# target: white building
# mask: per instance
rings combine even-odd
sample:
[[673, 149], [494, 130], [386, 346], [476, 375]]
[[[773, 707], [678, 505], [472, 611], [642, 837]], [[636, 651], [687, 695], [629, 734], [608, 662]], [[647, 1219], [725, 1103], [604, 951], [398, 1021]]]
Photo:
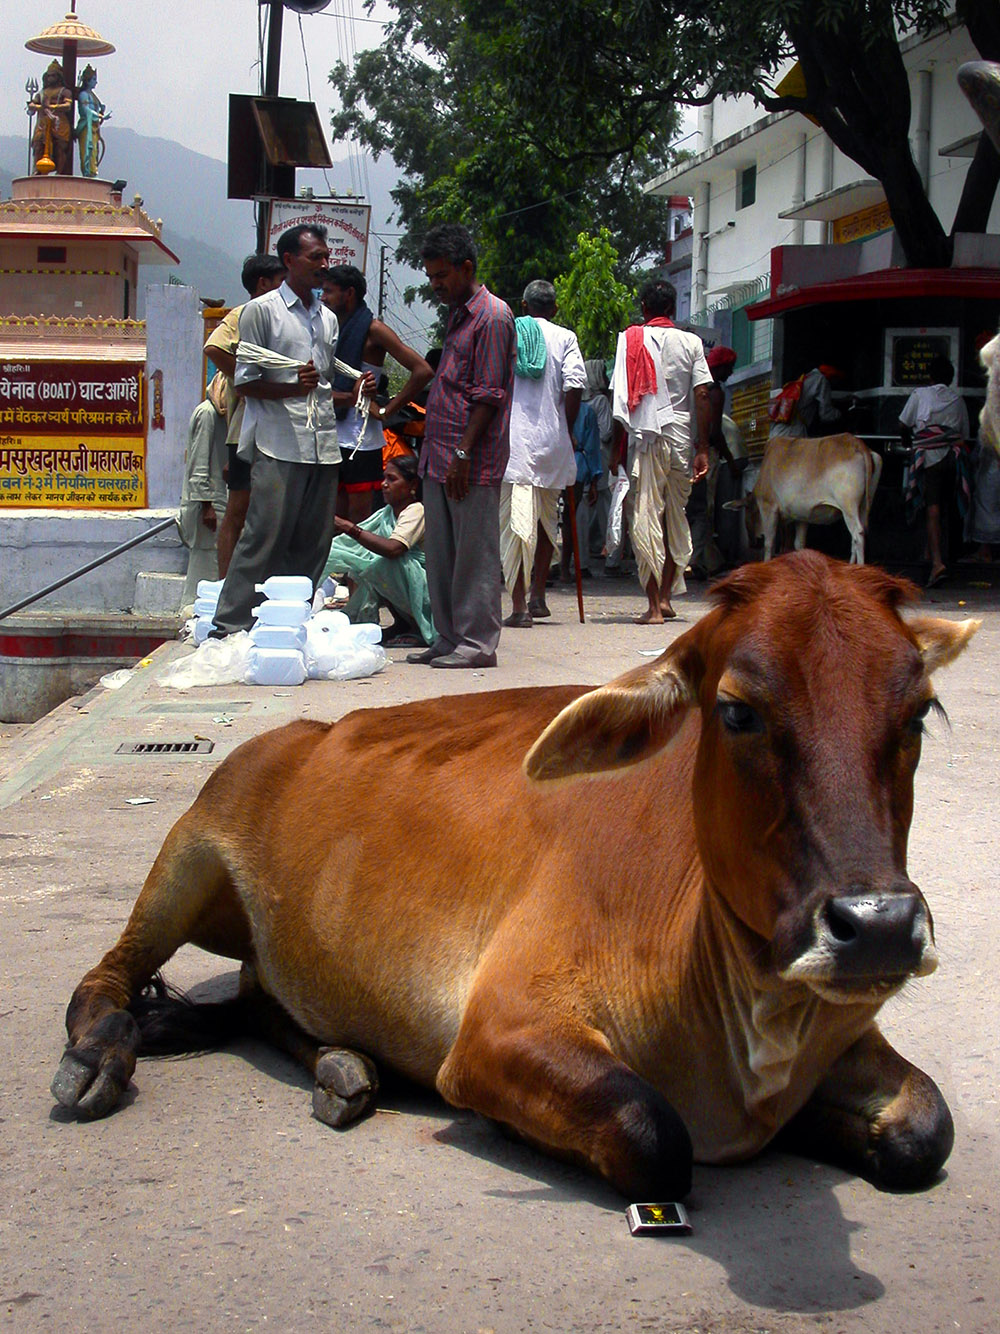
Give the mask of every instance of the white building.
[[[719, 337], [739, 353], [734, 385], [734, 412], [743, 418], [744, 430], [758, 441], [766, 437], [765, 407], [773, 376], [778, 383], [787, 364], [770, 319], [749, 320], [747, 308], [809, 282], [829, 282], [904, 266], [882, 187], [836, 148], [824, 131], [798, 112], [765, 113], [750, 97], [717, 101], [700, 110], [696, 156], [647, 183], [646, 192], [673, 197], [687, 193], [693, 200], [690, 323], [719, 329]], [[980, 58], [964, 28], [923, 37], [911, 36], [901, 43], [912, 95], [911, 145], [929, 197], [946, 231], [951, 228], [969, 163], [982, 127], [956, 82], [956, 71], [963, 62]], [[955, 266], [984, 268], [999, 264], [1000, 204], [994, 201], [987, 237], [960, 237], [956, 243]], [[799, 247], [838, 248], [818, 271], [808, 272], [821, 255], [804, 256]]]

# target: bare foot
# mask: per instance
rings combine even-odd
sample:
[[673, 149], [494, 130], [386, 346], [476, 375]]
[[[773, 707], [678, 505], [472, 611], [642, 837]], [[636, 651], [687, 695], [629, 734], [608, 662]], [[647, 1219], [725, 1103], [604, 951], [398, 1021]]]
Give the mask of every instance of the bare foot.
[[940, 565], [933, 568], [928, 578], [925, 586], [929, 589], [943, 582], [947, 575], [947, 569], [944, 565]]
[[677, 614], [669, 602], [661, 602], [660, 607], [661, 613], [664, 619], [675, 619]]
[[649, 609], [640, 616], [634, 619], [634, 623], [638, 625], [662, 625], [665, 621], [662, 613], [658, 608], [656, 611]]

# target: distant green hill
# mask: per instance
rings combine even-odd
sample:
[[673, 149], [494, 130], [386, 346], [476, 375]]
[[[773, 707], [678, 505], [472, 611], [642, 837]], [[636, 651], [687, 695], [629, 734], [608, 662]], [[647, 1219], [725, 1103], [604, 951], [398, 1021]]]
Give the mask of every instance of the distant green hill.
[[[107, 180], [126, 179], [123, 197], [130, 204], [136, 194], [142, 196], [144, 209], [152, 218], [163, 218], [163, 241], [181, 260], [179, 267], [143, 266], [140, 271], [138, 310], [141, 318], [145, 284], [165, 282], [171, 277], [191, 285], [204, 297], [221, 297], [231, 305], [246, 299], [238, 278], [244, 257], [256, 247], [252, 203], [227, 200], [227, 164], [167, 140], [142, 135], [111, 122], [106, 133], [107, 150], [100, 174]], [[389, 194], [398, 174], [388, 155], [369, 166], [373, 227], [384, 235], [393, 206]], [[26, 139], [0, 135], [0, 193], [9, 198], [11, 178], [25, 174], [27, 166]], [[400, 335], [423, 349], [427, 341], [418, 335], [418, 327], [431, 325], [435, 316], [424, 306], [405, 308], [391, 300], [386, 314], [391, 323], [396, 314]], [[368, 271], [373, 307], [377, 297], [380, 238], [371, 236]], [[333, 191], [349, 192], [346, 164], [336, 164], [328, 173]], [[398, 291], [419, 279], [413, 271], [400, 266], [394, 270], [394, 285]], [[327, 190], [320, 172], [299, 172], [299, 185], [310, 183], [319, 195]]]

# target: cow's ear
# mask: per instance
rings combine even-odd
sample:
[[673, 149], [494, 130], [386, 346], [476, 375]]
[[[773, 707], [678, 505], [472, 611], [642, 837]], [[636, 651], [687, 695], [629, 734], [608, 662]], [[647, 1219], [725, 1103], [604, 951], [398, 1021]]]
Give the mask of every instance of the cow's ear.
[[676, 652], [677, 644], [652, 665], [643, 667], [583, 696], [565, 708], [543, 732], [525, 757], [524, 770], [530, 781], [545, 782], [625, 769], [653, 755], [668, 743], [679, 729], [689, 709], [697, 703], [690, 653]]
[[907, 625], [916, 638], [928, 675], [952, 662], [965, 648], [982, 623], [979, 619], [969, 619], [959, 622], [929, 617], [916, 617], [907, 621]]

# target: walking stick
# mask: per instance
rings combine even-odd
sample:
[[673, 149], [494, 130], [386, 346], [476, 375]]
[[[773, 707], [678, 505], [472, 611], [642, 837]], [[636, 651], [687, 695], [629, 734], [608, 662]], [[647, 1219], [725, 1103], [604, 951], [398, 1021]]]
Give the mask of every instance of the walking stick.
[[571, 483], [566, 489], [569, 517], [569, 523], [574, 562], [578, 605], [580, 624], [585, 623], [580, 556], [576, 520], [575, 487]]

